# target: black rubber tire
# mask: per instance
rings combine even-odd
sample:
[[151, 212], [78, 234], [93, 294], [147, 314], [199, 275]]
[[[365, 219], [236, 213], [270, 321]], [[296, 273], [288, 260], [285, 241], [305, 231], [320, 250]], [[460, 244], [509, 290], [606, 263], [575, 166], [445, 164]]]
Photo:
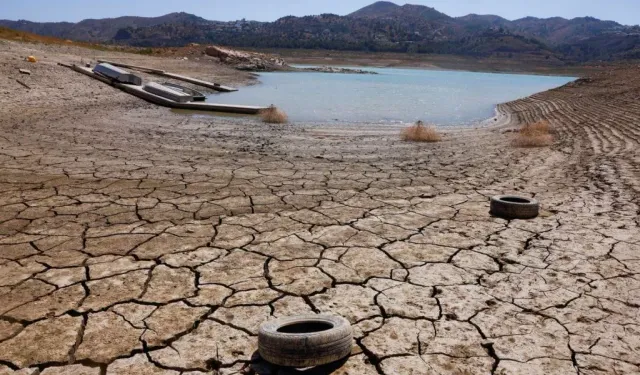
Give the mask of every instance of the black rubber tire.
[[[350, 323], [342, 317], [322, 315], [306, 315], [267, 321], [261, 325], [259, 331], [259, 352], [262, 358], [268, 362], [281, 366], [300, 368], [324, 365], [343, 359], [351, 353], [353, 342], [353, 333]], [[298, 327], [303, 324], [321, 325], [327, 329], [320, 331], [308, 333], [289, 333], [279, 331], [286, 327]]]
[[539, 215], [540, 207], [539, 202], [534, 199], [527, 198], [516, 196], [496, 196], [491, 199], [490, 207], [491, 209], [490, 213], [494, 216], [510, 220], [515, 219], [531, 219], [535, 218]]

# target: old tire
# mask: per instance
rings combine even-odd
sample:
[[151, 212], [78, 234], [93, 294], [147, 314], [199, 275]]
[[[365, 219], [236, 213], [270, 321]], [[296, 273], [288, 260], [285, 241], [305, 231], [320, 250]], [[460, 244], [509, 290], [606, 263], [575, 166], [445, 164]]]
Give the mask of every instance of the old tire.
[[280, 366], [302, 368], [328, 364], [344, 358], [351, 353], [353, 338], [352, 330], [348, 321], [341, 317], [322, 315], [308, 315], [279, 319], [266, 322], [261, 325], [259, 331], [259, 353], [264, 360]]
[[515, 219], [531, 219], [537, 217], [539, 214], [540, 207], [539, 202], [533, 199], [515, 196], [496, 196], [491, 199], [491, 215], [510, 220]]

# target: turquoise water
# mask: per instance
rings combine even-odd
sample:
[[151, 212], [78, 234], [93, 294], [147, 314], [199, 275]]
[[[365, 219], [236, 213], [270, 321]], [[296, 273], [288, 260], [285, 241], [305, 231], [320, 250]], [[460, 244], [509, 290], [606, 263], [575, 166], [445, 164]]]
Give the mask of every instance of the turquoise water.
[[211, 95], [207, 101], [228, 104], [258, 105], [265, 106], [273, 104], [283, 109], [294, 122], [324, 123], [331, 122], [372, 123], [407, 123], [419, 120], [440, 125], [465, 125], [477, 123], [493, 116], [496, 104], [513, 100], [563, 85], [575, 79], [570, 77], [545, 76], [408, 69], [366, 68], [380, 73], [376, 75], [335, 74], [299, 72], [259, 74], [260, 84], [243, 88], [234, 93]]

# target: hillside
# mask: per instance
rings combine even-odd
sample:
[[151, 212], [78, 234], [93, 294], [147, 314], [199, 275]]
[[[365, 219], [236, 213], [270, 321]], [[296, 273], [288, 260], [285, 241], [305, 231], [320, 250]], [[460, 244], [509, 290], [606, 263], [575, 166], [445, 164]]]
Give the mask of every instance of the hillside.
[[561, 44], [571, 43], [598, 36], [604, 33], [623, 32], [625, 27], [613, 21], [603, 21], [590, 17], [575, 18], [570, 20], [558, 17], [543, 19], [528, 17], [504, 24], [512, 31], [526, 35], [536, 37], [550, 44], [556, 45]]
[[128, 16], [115, 18], [97, 19], [87, 19], [77, 23], [59, 22], [38, 23], [22, 20], [16, 21], [0, 20], [0, 25], [9, 28], [37, 34], [56, 37], [58, 38], [92, 42], [107, 42], [113, 39], [119, 30], [125, 28], [140, 28], [149, 27], [166, 24], [181, 25], [195, 25], [208, 23], [209, 21], [191, 14], [185, 13], [172, 13], [158, 17], [134, 17]]
[[209, 21], [188, 13], [174, 13], [155, 18], [133, 17], [82, 21], [78, 23], [35, 23], [27, 21], [0, 21], [0, 26], [67, 39], [145, 47], [178, 46], [190, 43], [208, 43], [257, 48], [290, 48], [452, 54], [471, 56], [526, 57], [532, 55], [572, 62], [599, 59], [623, 59], [638, 55], [640, 30], [636, 27], [624, 26], [612, 21], [603, 21], [590, 17], [577, 18], [570, 20], [558, 17], [545, 19], [529, 17], [511, 21], [495, 15], [482, 15], [472, 14], [462, 17], [453, 18], [430, 7], [418, 5], [401, 5], [380, 1], [345, 16], [330, 14], [300, 17], [288, 16], [272, 22], [239, 21], [229, 22]]
[[419, 19], [426, 21], [448, 20], [452, 18], [428, 6], [406, 4], [401, 6], [390, 2], [381, 1], [368, 6], [346, 16], [350, 18], [367, 18], [371, 19], [382, 18], [391, 19], [389, 18], [410, 19]]
[[[107, 46], [82, 42], [67, 40], [55, 37], [37, 34], [24, 31], [16, 30], [0, 26], [0, 40], [9, 40], [21, 42], [33, 43], [54, 44], [70, 46], [78, 46], [88, 48], [105, 50], [110, 48], [117, 49], [124, 49], [119, 46]], [[126, 47], [124, 48], [134, 50], [133, 48]]]

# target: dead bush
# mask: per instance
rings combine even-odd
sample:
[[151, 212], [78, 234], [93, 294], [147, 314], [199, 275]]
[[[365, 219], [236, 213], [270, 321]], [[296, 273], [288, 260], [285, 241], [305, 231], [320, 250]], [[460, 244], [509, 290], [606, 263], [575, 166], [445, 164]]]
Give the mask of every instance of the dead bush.
[[405, 141], [416, 142], [440, 142], [442, 138], [433, 125], [425, 126], [422, 121], [418, 121], [414, 125], [409, 127], [402, 130], [401, 135], [401, 139]]
[[551, 145], [553, 142], [552, 129], [548, 121], [540, 121], [538, 122], [524, 125], [519, 131], [512, 144], [517, 147], [533, 148], [534, 147], [543, 147]]
[[267, 123], [276, 124], [284, 124], [288, 122], [288, 117], [286, 113], [273, 105], [268, 108], [259, 112], [263, 122]]

